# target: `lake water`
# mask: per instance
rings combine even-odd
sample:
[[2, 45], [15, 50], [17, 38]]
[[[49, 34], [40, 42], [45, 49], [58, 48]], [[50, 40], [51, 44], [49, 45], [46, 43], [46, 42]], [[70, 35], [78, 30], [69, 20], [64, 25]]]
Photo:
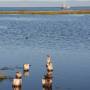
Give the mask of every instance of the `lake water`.
[[[0, 7], [0, 11], [10, 11], [23, 10], [27, 10], [40, 11], [55, 11], [64, 10], [60, 7]], [[72, 7], [68, 9], [70, 10], [90, 10], [90, 6], [83, 6], [79, 7]]]
[[[22, 67], [24, 63], [28, 63], [31, 64], [30, 70], [28, 75], [22, 78], [23, 81], [22, 90], [90, 90], [90, 15], [86, 15], [82, 14], [83, 15], [78, 15], [74, 14], [76, 15], [0, 15], [0, 68], [6, 67], [10, 67], [9, 68], [8, 70], [0, 70], [0, 73], [3, 73], [8, 76], [13, 77], [15, 76], [15, 72], [20, 70], [23, 74], [23, 70]], [[54, 68], [53, 75], [53, 82], [52, 89], [43, 89], [42, 84], [42, 79], [46, 73], [46, 64], [47, 54], [51, 55]], [[13, 90], [12, 87], [12, 80], [10, 79], [3, 79], [5, 80], [0, 80], [0, 90]], [[22, 68], [15, 68], [13, 67], [16, 67], [17, 66]], [[15, 69], [9, 69], [11, 68]]]

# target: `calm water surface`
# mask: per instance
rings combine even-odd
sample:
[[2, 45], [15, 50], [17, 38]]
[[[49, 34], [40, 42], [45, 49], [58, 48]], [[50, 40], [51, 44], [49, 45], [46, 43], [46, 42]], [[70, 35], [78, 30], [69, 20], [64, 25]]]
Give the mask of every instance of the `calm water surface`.
[[[27, 10], [40, 11], [51, 11], [49, 10], [55, 11], [64, 10], [60, 7], [0, 7], [0, 11], [10, 11], [15, 10], [13, 11], [20, 10]], [[72, 7], [68, 9], [70, 10], [90, 10], [90, 6], [83, 6], [79, 7]]]
[[[0, 68], [4, 67], [8, 67], [12, 68], [17, 66], [21, 68], [24, 63], [28, 63], [32, 65], [30, 68], [29, 75], [24, 77], [23, 78], [23, 83], [22, 90], [43, 90], [41, 81], [44, 76], [45, 73], [46, 75], [46, 66], [45, 68], [46, 62], [46, 55], [49, 54], [52, 56], [53, 66], [54, 66], [52, 90], [90, 90], [90, 15], [0, 15]], [[6, 80], [0, 80], [0, 90], [13, 90], [12, 87], [12, 80], [8, 79], [4, 79]], [[17, 70], [23, 72], [22, 67], [21, 69], [17, 68], [18, 69], [13, 68], [15, 69], [5, 70], [0, 70], [0, 73], [3, 73], [8, 76], [13, 77], [14, 77], [15, 73]]]

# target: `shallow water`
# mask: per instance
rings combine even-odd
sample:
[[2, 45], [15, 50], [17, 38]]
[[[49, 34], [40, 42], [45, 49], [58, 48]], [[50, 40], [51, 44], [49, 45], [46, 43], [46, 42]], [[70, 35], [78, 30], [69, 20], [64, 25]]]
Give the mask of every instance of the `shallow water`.
[[[41, 81], [44, 76], [45, 73], [46, 75], [46, 69], [45, 65], [46, 65], [47, 54], [51, 54], [54, 68], [53, 77], [53, 82], [52, 89], [48, 89], [51, 90], [89, 90], [90, 88], [90, 60], [90, 15], [0, 15], [0, 68], [5, 67], [7, 67], [14, 68], [13, 71], [12, 69], [6, 70], [0, 70], [0, 72], [1, 72], [10, 77], [14, 77], [16, 71], [21, 71], [23, 74], [23, 68], [15, 68], [14, 67], [18, 66], [21, 67], [24, 63], [28, 63], [32, 65], [29, 72], [29, 76], [23, 77], [23, 81], [22, 90], [30, 90], [28, 89], [37, 90], [43, 90]], [[12, 81], [11, 79], [8, 79], [0, 81], [0, 90], [13, 90], [12, 87]]]

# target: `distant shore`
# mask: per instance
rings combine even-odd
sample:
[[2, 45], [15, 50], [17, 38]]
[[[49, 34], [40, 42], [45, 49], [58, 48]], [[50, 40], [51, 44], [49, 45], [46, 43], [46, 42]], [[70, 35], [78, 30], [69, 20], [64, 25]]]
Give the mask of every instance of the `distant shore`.
[[36, 11], [24, 10], [21, 10], [17, 11], [0, 11], [0, 14], [44, 14], [42, 15], [46, 14], [48, 15], [59, 14], [90, 14], [90, 10], [69, 10], [55, 11]]

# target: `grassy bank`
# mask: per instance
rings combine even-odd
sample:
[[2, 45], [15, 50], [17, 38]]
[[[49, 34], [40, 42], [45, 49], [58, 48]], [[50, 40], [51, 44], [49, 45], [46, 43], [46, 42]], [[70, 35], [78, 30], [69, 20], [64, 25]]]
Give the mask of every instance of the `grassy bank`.
[[22, 11], [0, 11], [0, 14], [51, 14], [49, 15], [56, 14], [90, 14], [90, 10], [70, 10], [56, 11], [28, 11], [24, 10], [26, 11], [20, 10]]

